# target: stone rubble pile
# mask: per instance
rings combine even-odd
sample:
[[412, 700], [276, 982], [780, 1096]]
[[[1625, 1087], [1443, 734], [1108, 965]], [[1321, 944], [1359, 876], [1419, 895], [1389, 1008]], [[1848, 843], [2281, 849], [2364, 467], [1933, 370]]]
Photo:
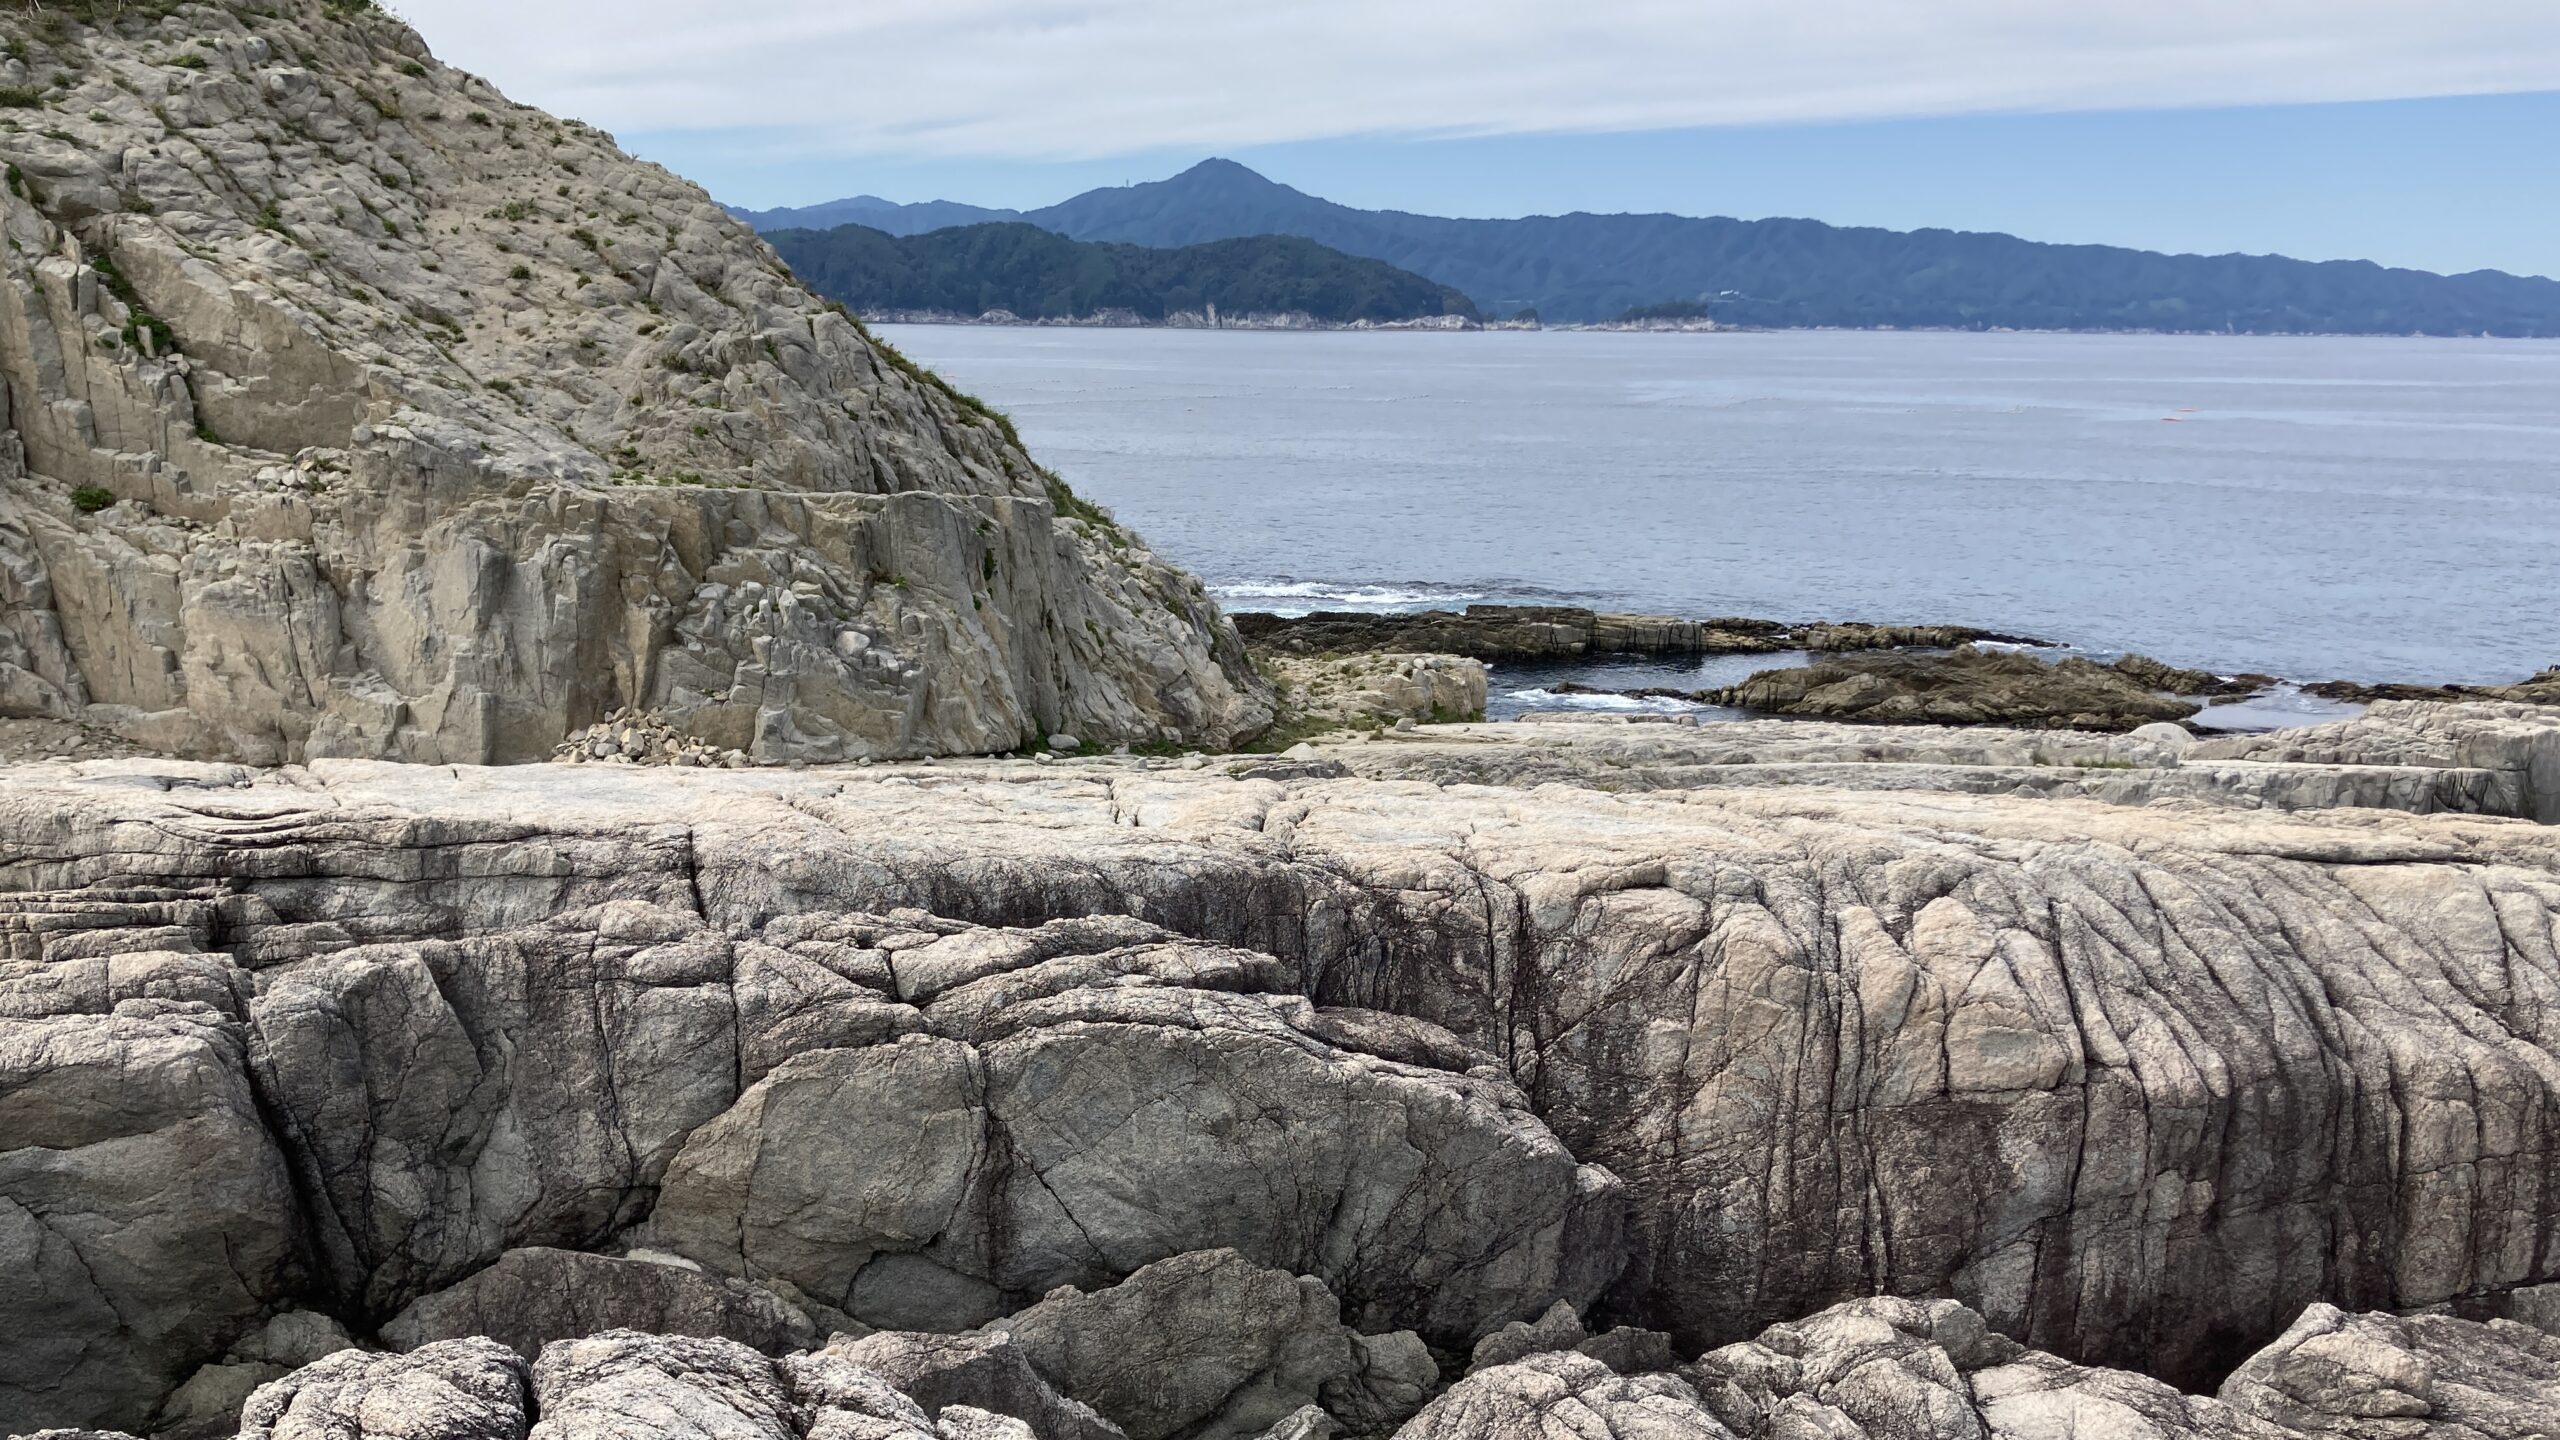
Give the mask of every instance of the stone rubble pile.
[[700, 768], [745, 769], [753, 763], [744, 751], [714, 746], [688, 735], [662, 717], [618, 708], [608, 714], [604, 721], [574, 732], [553, 752], [554, 763], [578, 764], [661, 765]]

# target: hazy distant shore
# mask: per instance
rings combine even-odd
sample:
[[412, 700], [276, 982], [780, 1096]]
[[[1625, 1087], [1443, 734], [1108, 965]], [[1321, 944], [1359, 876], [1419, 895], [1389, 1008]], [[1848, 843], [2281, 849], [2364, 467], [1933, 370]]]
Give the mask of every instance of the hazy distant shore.
[[1186, 312], [1155, 320], [1119, 310], [1074, 317], [1027, 318], [1000, 311], [972, 316], [952, 312], [861, 309], [858, 315], [868, 324], [1011, 328], [1297, 332], [1411, 331], [1445, 333], [1535, 332], [1633, 334], [1986, 334], [2264, 339], [2455, 340], [2508, 340], [2515, 337], [2406, 335], [2341, 332], [2245, 330], [2079, 329], [2025, 329], [2013, 327], [1902, 326], [1749, 326], [1705, 321], [1615, 321], [1563, 324], [1508, 320], [1483, 321], [1456, 316], [1436, 316], [1394, 321], [1327, 322], [1302, 313], [1227, 315]]

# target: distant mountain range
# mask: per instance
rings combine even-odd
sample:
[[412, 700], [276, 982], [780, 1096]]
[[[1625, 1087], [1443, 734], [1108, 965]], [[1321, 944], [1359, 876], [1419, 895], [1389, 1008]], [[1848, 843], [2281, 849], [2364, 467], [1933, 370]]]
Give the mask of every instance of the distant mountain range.
[[761, 230], [857, 223], [891, 234], [919, 234], [954, 225], [1019, 221], [1075, 238], [1168, 248], [1257, 235], [1295, 235], [1355, 256], [1377, 259], [1461, 291], [1492, 316], [1532, 310], [1549, 323], [1608, 321], [1638, 308], [1701, 304], [1719, 322], [1753, 326], [1918, 327], [2560, 336], [2560, 281], [2481, 270], [2451, 277], [2357, 261], [2305, 262], [2282, 257], [2169, 255], [2110, 246], [2044, 244], [1995, 233], [1838, 227], [1811, 220], [1694, 218], [1663, 214], [1574, 214], [1503, 220], [1456, 219], [1345, 207], [1271, 181], [1234, 161], [1208, 160], [1164, 181], [1094, 190], [1037, 211], [997, 211], [942, 201], [903, 206], [868, 195], [795, 210], [738, 213]]
[[797, 274], [817, 291], [863, 312], [923, 312], [972, 317], [1000, 310], [1027, 320], [1073, 320], [1113, 314], [1150, 323], [1212, 310], [1226, 317], [1302, 316], [1323, 324], [1394, 323], [1449, 315], [1473, 320], [1478, 312], [1464, 294], [1377, 260], [1351, 256], [1295, 236], [1261, 235], [1169, 248], [1074, 240], [1029, 223], [970, 224], [901, 236], [859, 224], [771, 231], [765, 236]]

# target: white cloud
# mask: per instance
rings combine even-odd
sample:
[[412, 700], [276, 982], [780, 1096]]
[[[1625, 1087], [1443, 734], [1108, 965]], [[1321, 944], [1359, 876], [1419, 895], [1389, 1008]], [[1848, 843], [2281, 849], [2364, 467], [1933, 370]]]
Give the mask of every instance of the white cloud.
[[1354, 135], [1409, 136], [1644, 129], [2026, 110], [2149, 109], [2560, 89], [2560, 4], [2552, 0], [1260, 0], [757, 0], [718, 6], [687, 0], [397, 0], [442, 56], [488, 76], [517, 98], [631, 132], [772, 127], [794, 132], [793, 146], [823, 153], [1076, 158], [1169, 148], [1206, 149]]

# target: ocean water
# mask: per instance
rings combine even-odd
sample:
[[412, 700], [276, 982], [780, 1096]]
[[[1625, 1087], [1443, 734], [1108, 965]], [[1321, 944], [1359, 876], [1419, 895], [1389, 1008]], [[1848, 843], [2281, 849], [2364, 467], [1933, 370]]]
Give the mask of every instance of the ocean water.
[[1012, 414], [1034, 453], [1241, 609], [1408, 608], [1486, 601], [1552, 602], [1681, 614], [1965, 623], [2038, 636], [2099, 655], [2137, 651], [2182, 665], [2311, 679], [2493, 682], [2560, 663], [2560, 342], [1819, 332], [1753, 334], [1291, 333], [888, 327], [901, 349]]

